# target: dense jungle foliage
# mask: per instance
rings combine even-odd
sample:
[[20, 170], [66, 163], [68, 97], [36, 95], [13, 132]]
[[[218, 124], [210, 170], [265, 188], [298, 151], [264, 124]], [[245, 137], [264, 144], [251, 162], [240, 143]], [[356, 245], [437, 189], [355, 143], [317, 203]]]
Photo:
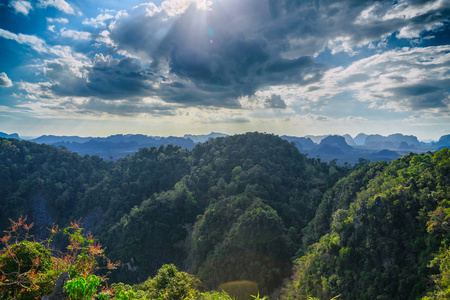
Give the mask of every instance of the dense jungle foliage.
[[[2, 248], [0, 252], [0, 300], [19, 299], [23, 300], [40, 299], [47, 300], [54, 299], [89, 300], [94, 299], [126, 300], [135, 299], [186, 300], [229, 300], [233, 299], [225, 292], [209, 292], [201, 291], [202, 287], [201, 282], [194, 276], [178, 270], [173, 264], [161, 266], [154, 278], [150, 277], [143, 283], [132, 286], [120, 283], [107, 284], [107, 274], [98, 275], [100, 268], [113, 270], [120, 264], [112, 262], [104, 256], [104, 248], [90, 234], [84, 235], [78, 223], [72, 222], [69, 227], [61, 231], [56, 225], [50, 229], [50, 237], [41, 242], [31, 241], [30, 231], [34, 224], [27, 224], [27, 217], [11, 222], [11, 227], [4, 231], [5, 235], [1, 238]], [[50, 246], [53, 237], [60, 232], [65, 236], [67, 243], [66, 251], [60, 252]]]
[[[283, 291], [283, 299], [301, 299], [312, 296], [327, 300], [333, 295], [341, 294], [346, 299], [418, 299], [426, 295], [425, 299], [447, 299], [450, 295], [449, 251], [450, 185], [450, 150], [444, 149], [431, 154], [410, 154], [389, 164], [377, 163], [366, 166], [339, 181], [332, 190], [325, 195], [314, 219], [304, 231], [304, 255], [296, 259], [293, 280], [287, 284]], [[327, 196], [333, 196], [332, 204]]]
[[[142, 287], [150, 280], [171, 264], [198, 277], [203, 285], [195, 285], [191, 292], [200, 294], [231, 282], [253, 282], [261, 293], [282, 299], [307, 299], [311, 296], [326, 300], [339, 295], [346, 299], [417, 299], [422, 297], [443, 298], [450, 293], [449, 228], [446, 221], [450, 216], [450, 154], [448, 149], [428, 154], [410, 154], [390, 163], [380, 162], [368, 164], [363, 160], [352, 169], [306, 157], [293, 145], [277, 136], [257, 133], [247, 133], [213, 140], [198, 144], [191, 152], [171, 145], [165, 147], [142, 149], [136, 154], [114, 162], [106, 162], [95, 156], [79, 156], [65, 149], [10, 139], [0, 139], [0, 229], [5, 230], [9, 225], [8, 217], [17, 221], [23, 214], [36, 223], [31, 231], [36, 237], [47, 238], [44, 229], [54, 223], [62, 228], [71, 226], [71, 220], [80, 220], [86, 232], [90, 232], [106, 246], [105, 253], [109, 259], [123, 262], [107, 276], [114, 282], [121, 282], [116, 289], [136, 295], [128, 299], [153, 299]], [[51, 245], [64, 249], [68, 244], [56, 234]], [[172, 269], [171, 274], [184, 274], [190, 278], [186, 273]], [[100, 270], [98, 276], [106, 275]]]

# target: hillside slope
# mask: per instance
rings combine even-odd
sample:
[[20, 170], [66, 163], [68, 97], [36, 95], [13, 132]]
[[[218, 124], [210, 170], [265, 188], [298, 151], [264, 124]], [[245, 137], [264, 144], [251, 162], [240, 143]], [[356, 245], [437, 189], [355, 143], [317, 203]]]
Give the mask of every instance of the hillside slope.
[[[174, 263], [197, 274], [209, 288], [215, 288], [221, 283], [241, 279], [256, 281], [263, 292], [269, 293], [280, 285], [282, 279], [290, 274], [292, 257], [301, 243], [301, 231], [312, 219], [325, 191], [333, 186], [338, 179], [348, 173], [348, 169], [306, 158], [294, 145], [274, 135], [248, 133], [248, 134], [219, 138], [197, 145], [191, 152], [172, 145], [142, 149], [134, 155], [114, 162], [105, 162], [95, 156], [79, 156], [64, 149], [23, 141], [2, 139], [0, 153], [2, 160], [1, 205], [2, 221], [28, 214], [43, 230], [54, 222], [64, 227], [72, 220], [81, 219], [84, 228], [94, 233], [107, 248], [108, 255], [113, 259], [120, 260], [128, 265], [112, 277], [129, 282], [142, 282], [165, 263]], [[249, 267], [242, 267], [245, 261]]]
[[278, 287], [282, 279], [290, 275], [291, 259], [301, 242], [301, 230], [312, 218], [324, 192], [347, 171], [306, 157], [298, 152], [295, 146], [273, 135], [252, 133], [215, 139], [206, 143], [197, 145], [192, 151], [189, 159], [191, 164], [190, 174], [181, 179], [172, 190], [157, 194], [142, 202], [108, 230], [101, 233], [101, 237], [110, 247], [111, 258], [133, 261], [135, 272], [126, 272], [121, 276], [131, 281], [142, 279], [146, 274], [154, 272], [163, 263], [174, 262], [197, 274], [207, 287], [215, 288], [222, 283], [239, 280], [249, 280], [257, 282], [263, 292], [267, 293]]
[[[81, 220], [82, 226], [99, 238], [111, 260], [122, 260], [122, 267], [110, 276], [113, 280], [131, 283], [143, 282], [164, 264], [171, 263], [199, 277], [208, 289], [214, 289], [224, 283], [236, 281], [251, 281], [257, 284], [261, 293], [274, 295], [281, 299], [306, 299], [311, 296], [327, 299], [340, 294], [346, 299], [415, 299], [428, 295], [439, 298], [450, 290], [448, 283], [450, 230], [447, 221], [450, 216], [450, 151], [446, 149], [427, 154], [410, 154], [391, 162], [362, 163], [354, 170], [308, 158], [299, 152], [294, 144], [273, 135], [249, 133], [241, 135], [222, 137], [198, 144], [190, 151], [173, 145], [141, 149], [136, 154], [114, 162], [106, 162], [95, 156], [80, 156], [65, 149], [12, 139], [0, 138], [0, 230], [6, 229], [8, 218], [18, 219], [20, 215], [28, 215], [36, 224], [35, 236], [42, 235], [52, 222], [64, 227], [74, 220]], [[282, 282], [290, 276], [294, 265], [294, 275], [278, 293]]]
[[[310, 235], [315, 224], [323, 225], [332, 210], [331, 225], [322, 229], [329, 229], [317, 242], [309, 246], [305, 254], [296, 261], [296, 270], [292, 280], [284, 289], [284, 299], [306, 299], [308, 295], [326, 299], [340, 294], [346, 299], [418, 299], [429, 291], [432, 275], [439, 272], [439, 263], [430, 264], [439, 253], [445, 253], [450, 237], [446, 220], [449, 216], [450, 182], [450, 150], [444, 149], [431, 155], [408, 155], [392, 162], [387, 166], [374, 165], [366, 167], [368, 177], [374, 176], [369, 182], [361, 185], [361, 189], [351, 189], [361, 170], [340, 181], [333, 190], [343, 184], [352, 196], [343, 198], [334, 192], [333, 205], [326, 196], [320, 207], [331, 207], [331, 209], [319, 209], [309, 231]], [[314, 241], [315, 236], [308, 241]]]

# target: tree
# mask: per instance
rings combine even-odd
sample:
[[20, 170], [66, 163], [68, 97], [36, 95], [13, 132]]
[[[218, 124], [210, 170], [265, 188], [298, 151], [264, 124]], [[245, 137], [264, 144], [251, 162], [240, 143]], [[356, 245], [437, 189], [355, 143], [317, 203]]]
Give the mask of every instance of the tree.
[[16, 222], [11, 220], [11, 227], [1, 239], [3, 247], [0, 251], [0, 299], [10, 299], [14, 298], [21, 299], [34, 299], [38, 296], [43, 295], [52, 290], [52, 281], [57, 278], [52, 269], [53, 263], [50, 250], [40, 243], [29, 241], [29, 231], [34, 224], [26, 225], [27, 217], [21, 218]]
[[97, 277], [94, 273], [99, 269], [98, 260], [105, 259], [106, 269], [114, 269], [120, 263], [113, 263], [104, 256], [102, 246], [90, 235], [82, 235], [82, 229], [77, 222], [72, 222], [70, 226], [64, 229], [63, 233], [68, 237], [68, 246], [65, 252], [51, 250], [50, 244], [53, 237], [59, 230], [56, 226], [50, 229], [51, 235], [47, 240], [39, 242], [32, 241], [29, 232], [34, 224], [26, 224], [27, 217], [21, 218], [16, 222], [11, 220], [11, 227], [1, 239], [3, 247], [0, 251], [0, 299], [16, 299], [24, 300], [40, 298], [53, 290], [55, 279], [64, 272], [68, 271], [72, 279], [65, 285], [73, 299], [87, 299], [96, 293], [100, 283], [106, 282], [106, 276]]

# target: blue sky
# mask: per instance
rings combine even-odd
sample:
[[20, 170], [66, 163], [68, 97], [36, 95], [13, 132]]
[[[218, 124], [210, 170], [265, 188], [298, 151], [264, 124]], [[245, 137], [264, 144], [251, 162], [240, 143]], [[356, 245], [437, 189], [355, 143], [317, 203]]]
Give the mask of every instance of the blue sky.
[[346, 0], [341, 1], [321, 0], [170, 0], [150, 2], [135, 1], [3, 0], [0, 4], [0, 131], [28, 136], [47, 134], [91, 136], [103, 136], [119, 133], [139, 133], [151, 135], [182, 135], [186, 133], [200, 134], [217, 131], [229, 134], [256, 131], [302, 136], [306, 135], [376, 133], [386, 135], [394, 133], [413, 134], [422, 139], [436, 139], [450, 132], [450, 0], [374, 1]]

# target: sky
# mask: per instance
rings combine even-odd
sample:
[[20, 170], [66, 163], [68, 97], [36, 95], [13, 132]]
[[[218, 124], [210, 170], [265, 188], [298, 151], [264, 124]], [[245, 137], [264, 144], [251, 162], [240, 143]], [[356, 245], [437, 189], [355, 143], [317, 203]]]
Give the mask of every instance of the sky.
[[450, 0], [370, 1], [350, 0], [171, 0], [148, 2], [137, 1], [45, 0], [0, 0], [0, 131], [24, 136], [55, 135], [105, 136], [113, 134], [182, 135], [187, 133], [204, 134], [212, 131], [230, 134], [255, 131], [298, 136], [329, 134], [387, 134], [399, 133], [415, 135], [422, 140], [435, 139], [450, 132]]

